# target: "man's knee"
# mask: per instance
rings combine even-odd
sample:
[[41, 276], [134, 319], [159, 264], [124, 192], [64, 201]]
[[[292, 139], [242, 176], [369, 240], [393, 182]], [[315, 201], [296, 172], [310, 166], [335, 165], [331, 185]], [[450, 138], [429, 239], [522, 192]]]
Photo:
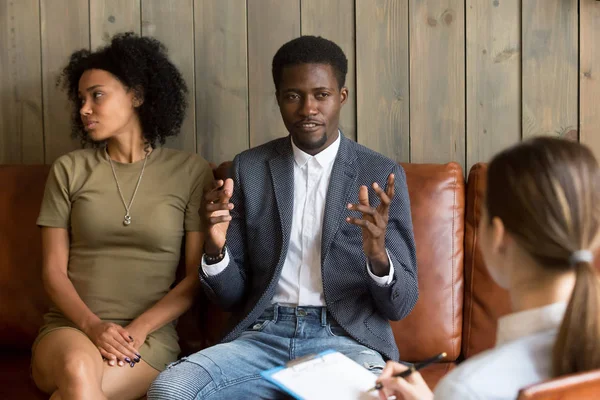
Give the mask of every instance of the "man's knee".
[[184, 360], [180, 360], [159, 374], [148, 390], [147, 400], [194, 400], [212, 381], [210, 375], [204, 368], [197, 364]]

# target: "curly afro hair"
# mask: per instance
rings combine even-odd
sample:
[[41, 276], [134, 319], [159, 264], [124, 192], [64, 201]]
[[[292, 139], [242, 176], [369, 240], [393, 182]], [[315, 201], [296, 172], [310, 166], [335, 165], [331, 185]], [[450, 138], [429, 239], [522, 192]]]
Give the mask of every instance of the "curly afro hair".
[[319, 36], [313, 36], [307, 35], [299, 37], [288, 42], [281, 46], [275, 55], [272, 62], [272, 74], [276, 90], [279, 90], [279, 84], [281, 80], [283, 69], [288, 66], [303, 64], [322, 64], [331, 65], [335, 73], [340, 90], [344, 86], [348, 67], [348, 61], [342, 49], [335, 43]]
[[80, 115], [80, 102], [78, 94], [80, 78], [86, 70], [95, 69], [105, 70], [113, 75], [129, 90], [134, 90], [139, 98], [143, 99], [142, 105], [136, 108], [144, 137], [148, 144], [155, 148], [157, 142], [164, 144], [167, 137], [179, 135], [187, 106], [186, 98], [187, 86], [177, 67], [168, 59], [166, 47], [156, 39], [149, 37], [140, 37], [132, 32], [114, 35], [110, 44], [92, 52], [84, 49], [74, 52], [71, 56], [68, 64], [63, 70], [56, 83], [65, 90], [73, 106], [72, 117], [72, 137], [81, 139], [83, 145], [90, 144], [97, 147], [85, 131]]

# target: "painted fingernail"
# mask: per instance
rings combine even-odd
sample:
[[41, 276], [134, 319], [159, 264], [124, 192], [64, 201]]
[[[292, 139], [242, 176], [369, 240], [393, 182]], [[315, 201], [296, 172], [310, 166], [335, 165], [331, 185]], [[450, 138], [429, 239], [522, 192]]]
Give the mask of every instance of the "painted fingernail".
[[130, 366], [132, 369], [135, 365], [135, 363], [133, 362], [132, 363], [131, 361]]
[[132, 360], [136, 363], [139, 363], [140, 362], [140, 358], [136, 358], [138, 357], [134, 358], [134, 360]]
[[134, 340], [132, 336], [128, 336], [131, 341], [135, 341]]
[[127, 357], [125, 357], [125, 361], [128, 363], [131, 363], [131, 360]]
[[142, 357], [140, 354], [136, 353], [136, 356], [141, 359]]

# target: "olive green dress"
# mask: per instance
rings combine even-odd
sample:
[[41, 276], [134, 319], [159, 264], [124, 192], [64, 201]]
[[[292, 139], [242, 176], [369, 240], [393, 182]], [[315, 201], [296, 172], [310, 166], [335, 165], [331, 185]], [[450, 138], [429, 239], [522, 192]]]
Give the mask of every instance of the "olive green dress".
[[[126, 211], [118, 191], [106, 150], [100, 148], [74, 151], [61, 157], [54, 162], [49, 175], [37, 224], [41, 226], [63, 228], [69, 230], [70, 244], [68, 275], [78, 294], [93, 313], [103, 320], [126, 325], [152, 306], [168, 293], [174, 282], [185, 232], [200, 231], [202, 227], [199, 212], [204, 187], [210, 185], [213, 179], [212, 169], [204, 159], [197, 155], [165, 148], [155, 148], [148, 157], [142, 179], [130, 210], [131, 222], [127, 227], [123, 222]], [[177, 358], [180, 350], [174, 321], [151, 333], [139, 350], [143, 360], [160, 371]], [[128, 205], [143, 167], [142, 160], [131, 164], [112, 162], [125, 200]], [[46, 334], [53, 330], [68, 327], [78, 329], [54, 305], [44, 317], [44, 323], [34, 345]]]

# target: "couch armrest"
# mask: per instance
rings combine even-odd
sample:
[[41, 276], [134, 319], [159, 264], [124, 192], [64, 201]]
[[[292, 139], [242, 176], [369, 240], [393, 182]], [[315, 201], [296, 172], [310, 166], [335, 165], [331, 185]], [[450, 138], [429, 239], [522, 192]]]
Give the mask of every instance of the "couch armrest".
[[597, 399], [600, 395], [600, 369], [582, 373], [567, 375], [563, 377], [553, 379], [523, 388], [519, 393], [518, 400], [574, 400]]

